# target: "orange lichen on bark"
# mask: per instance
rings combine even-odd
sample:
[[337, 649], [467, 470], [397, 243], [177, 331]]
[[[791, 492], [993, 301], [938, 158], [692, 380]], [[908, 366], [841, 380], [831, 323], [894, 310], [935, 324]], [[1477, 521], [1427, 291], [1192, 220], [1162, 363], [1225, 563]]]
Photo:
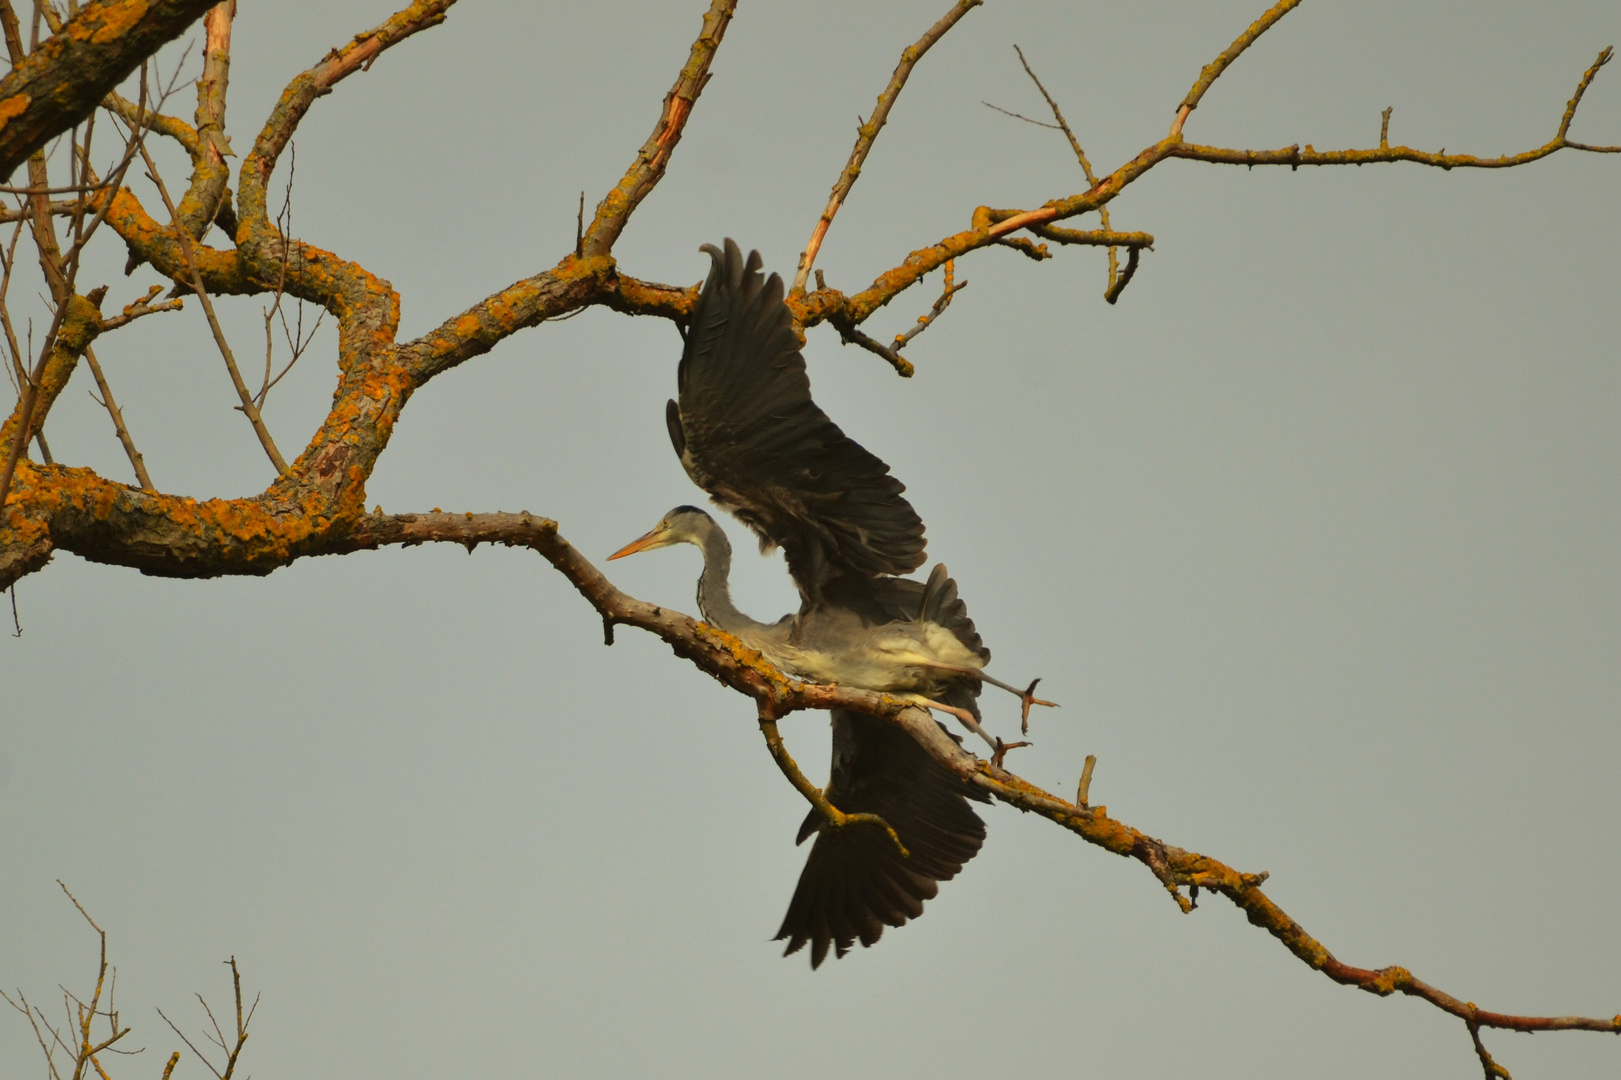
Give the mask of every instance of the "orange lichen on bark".
[[115, 2], [95, 5], [93, 10], [86, 10], [84, 18], [72, 21], [63, 29], [70, 38], [93, 44], [101, 44], [115, 40], [132, 30], [147, 13], [149, 5], [145, 0], [115, 0]]
[[[99, 308], [87, 298], [75, 294], [69, 298], [57, 335], [37, 384], [29, 421], [29, 429], [22, 440], [24, 448], [41, 425], [55, 400], [67, 384], [83, 351], [102, 330], [102, 320]], [[10, 416], [0, 428], [0, 449], [11, 446], [28, 400], [26, 395], [21, 395]]]
[[31, 95], [24, 93], [19, 93], [0, 100], [0, 127], [2, 127], [12, 119], [24, 112], [32, 100]]

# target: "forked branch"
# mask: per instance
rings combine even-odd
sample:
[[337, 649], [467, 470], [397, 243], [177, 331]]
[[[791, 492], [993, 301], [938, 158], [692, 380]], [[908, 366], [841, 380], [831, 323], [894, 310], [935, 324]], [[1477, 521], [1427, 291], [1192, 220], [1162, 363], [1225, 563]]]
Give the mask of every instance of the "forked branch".
[[[1269, 28], [1297, 5], [1299, 0], [1286, 0], [1273, 6], [1203, 70], [1179, 108], [1171, 132], [1078, 194], [1051, 200], [1032, 210], [997, 210], [979, 206], [971, 216], [971, 227], [909, 254], [904, 262], [878, 276], [871, 286], [851, 295], [823, 287], [804, 295], [790, 295], [789, 302], [804, 327], [831, 320], [845, 334], [945, 262], [1002, 242], [1010, 234], [1022, 229], [1062, 243], [1099, 242], [1133, 249], [1123, 278], [1128, 281], [1140, 248], [1153, 244], [1148, 234], [1104, 234], [1058, 229], [1054, 223], [1104, 208], [1118, 195], [1161, 162], [1173, 158], [1246, 166], [1269, 165], [1357, 165], [1405, 161], [1440, 168], [1509, 168], [1528, 164], [1563, 149], [1621, 154], [1621, 146], [1602, 146], [1572, 141], [1567, 135], [1578, 105], [1600, 69], [1611, 60], [1612, 50], [1606, 47], [1582, 77], [1563, 114], [1554, 138], [1541, 146], [1520, 153], [1488, 158], [1387, 146], [1365, 150], [1318, 151], [1310, 145], [1262, 151], [1209, 147], [1184, 142], [1182, 131], [1185, 120], [1219, 76]], [[1116, 279], [1110, 291], [1118, 298], [1122, 279]]]
[[[302, 557], [429, 542], [520, 544], [538, 551], [591, 602], [608, 627], [621, 622], [654, 632], [697, 667], [753, 700], [778, 765], [809, 799], [815, 790], [773, 736], [776, 718], [798, 709], [847, 708], [880, 717], [908, 731], [940, 764], [1004, 802], [1041, 814], [1096, 845], [1141, 862], [1184, 911], [1191, 911], [1199, 889], [1220, 892], [1304, 962], [1338, 982], [1381, 994], [1405, 992], [1463, 1019], [1488, 1067], [1497, 1068], [1478, 1041], [1480, 1029], [1621, 1031], [1621, 1018], [1533, 1017], [1487, 1012], [1426, 985], [1401, 968], [1361, 969], [1340, 962], [1260, 891], [1266, 875], [1247, 874], [1144, 834], [1089, 804], [1090, 767], [1072, 804], [957, 746], [926, 714], [891, 696], [793, 681], [724, 632], [622, 594], [558, 535], [555, 523], [528, 515], [365, 514], [365, 486], [408, 399], [432, 379], [521, 330], [596, 305], [684, 322], [697, 290], [643, 281], [618, 270], [613, 244], [667, 169], [731, 17], [736, 0], [713, 0], [648, 139], [562, 260], [452, 316], [415, 341], [398, 343], [399, 296], [365, 268], [290, 237], [273, 223], [267, 210], [269, 177], [312, 103], [396, 43], [444, 19], [451, 0], [417, 0], [293, 78], [265, 122], [239, 172], [239, 219], [226, 247], [201, 243], [214, 188], [211, 153], [224, 162], [224, 63], [228, 55], [229, 11], [214, 9], [196, 127], [113, 97], [108, 106], [133, 126], [126, 164], [148, 130], [175, 138], [192, 154], [199, 215], [164, 197], [172, 223], [160, 226], [120, 182], [70, 184], [76, 255], [84, 206], [109, 221], [135, 253], [200, 297], [277, 292], [316, 302], [337, 318], [339, 384], [330, 413], [296, 462], [276, 462], [281, 475], [258, 497], [203, 501], [115, 484], [85, 468], [18, 461], [18, 491], [0, 507], [0, 588], [43, 565], [57, 547], [99, 561], [177, 577], [262, 574]], [[1030, 257], [1047, 258], [1049, 244], [1127, 248], [1125, 270], [1111, 273], [1111, 302], [1130, 279], [1152, 234], [1064, 227], [1066, 219], [1099, 210], [1161, 161], [1177, 157], [1229, 164], [1354, 164], [1404, 160], [1444, 168], [1517, 166], [1566, 148], [1621, 153], [1568, 139], [1577, 106], [1611, 53], [1606, 49], [1581, 80], [1550, 143], [1522, 154], [1488, 159], [1391, 147], [1385, 130], [1377, 150], [1231, 150], [1187, 144], [1181, 129], [1223, 71], [1299, 1], [1276, 4], [1203, 71], [1179, 107], [1170, 133], [1106, 176], [1097, 177], [1053, 98], [1026, 64], [1085, 173], [1087, 190], [1029, 209], [977, 207], [966, 229], [916, 252], [860, 292], [803, 288], [829, 226], [846, 199], [913, 65], [978, 0], [961, 0], [906, 52], [861, 134], [805, 249], [789, 304], [802, 327], [829, 321], [848, 339], [911, 371], [897, 350], [939, 315], [957, 290], [955, 259], [986, 246], [1011, 246]], [[144, 311], [102, 320], [93, 300], [65, 290], [37, 378], [12, 359], [23, 392], [50, 403], [95, 335]], [[886, 347], [859, 329], [875, 311], [937, 268], [946, 268], [946, 289], [917, 327]], [[28, 222], [37, 228], [62, 213], [42, 175], [30, 180]], [[14, 413], [1, 437], [26, 446], [31, 422], [25, 409]], [[858, 822], [819, 804], [828, 821]], [[111, 10], [111, 0], [80, 10]]]

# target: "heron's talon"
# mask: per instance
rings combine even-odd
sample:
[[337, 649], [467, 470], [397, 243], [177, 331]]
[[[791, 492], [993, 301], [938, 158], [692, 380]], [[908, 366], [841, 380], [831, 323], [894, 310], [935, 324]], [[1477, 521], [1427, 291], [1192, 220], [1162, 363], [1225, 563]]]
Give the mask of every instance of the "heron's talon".
[[1034, 690], [1041, 680], [1038, 676], [1029, 685], [1020, 695], [1022, 704], [1021, 715], [1021, 734], [1028, 734], [1028, 716], [1032, 705], [1040, 705], [1048, 707], [1059, 707], [1057, 703], [1034, 697]]
[[992, 759], [992, 766], [1001, 768], [1008, 752], [1014, 749], [1034, 745], [1028, 741], [1019, 741], [1008, 743], [997, 737], [995, 741], [995, 749]]

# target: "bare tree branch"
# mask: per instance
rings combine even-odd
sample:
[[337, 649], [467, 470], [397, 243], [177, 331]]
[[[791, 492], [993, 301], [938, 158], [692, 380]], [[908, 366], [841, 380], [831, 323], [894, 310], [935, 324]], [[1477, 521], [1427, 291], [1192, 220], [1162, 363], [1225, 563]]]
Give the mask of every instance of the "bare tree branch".
[[93, 0], [80, 8], [63, 29], [38, 47], [0, 81], [0, 178], [5, 178], [36, 149], [85, 118], [105, 96], [162, 45], [177, 37], [212, 5], [213, 0]]
[[434, 514], [368, 515], [344, 541], [354, 549], [439, 542], [458, 543], [472, 550], [482, 543], [527, 547], [540, 553], [586, 598], [608, 625], [629, 624], [656, 634], [683, 658], [754, 701], [762, 719], [772, 721], [802, 709], [846, 709], [878, 717], [901, 726], [943, 766], [1007, 804], [1044, 816], [1096, 846], [1143, 863], [1187, 914], [1194, 910], [1198, 890], [1217, 892], [1244, 911], [1250, 922], [1268, 932], [1300, 960], [1336, 982], [1384, 997], [1397, 992], [1420, 999], [1466, 1022], [1472, 1032], [1481, 1027], [1520, 1031], [1581, 1030], [1621, 1034], [1621, 1015], [1604, 1018], [1518, 1015], [1483, 1010], [1419, 980], [1406, 967], [1360, 968], [1342, 962], [1264, 894], [1260, 887], [1269, 875], [1237, 871], [1216, 859], [1170, 845], [1108, 816], [1106, 806], [1085, 806], [1092, 770], [1088, 763], [1078, 803], [1070, 803], [971, 753], [944, 734], [924, 711], [888, 694], [808, 683], [786, 676], [730, 635], [666, 607], [652, 605], [621, 592], [558, 533], [556, 522], [528, 514]]
[[664, 101], [659, 120], [631, 166], [619, 183], [598, 205], [592, 222], [576, 248], [580, 256], [587, 258], [609, 255], [630, 216], [661, 179], [694, 104], [710, 77], [709, 68], [736, 7], [736, 0], [712, 0], [699, 34], [691, 48], [688, 61]]
[[136, 447], [100, 365], [92, 349], [86, 345], [84, 357], [91, 371], [101, 396], [98, 401], [106, 410], [113, 422], [116, 435], [124, 449], [138, 480], [140, 487], [145, 490], [156, 490], [146, 469], [143, 456]]
[[[861, 815], [842, 816], [804, 776], [780, 740], [776, 719], [796, 710], [848, 708], [881, 718], [909, 732], [941, 765], [1005, 803], [1038, 813], [1096, 845], [1142, 863], [1185, 913], [1194, 910], [1199, 890], [1218, 891], [1304, 963], [1337, 982], [1383, 995], [1401, 991], [1464, 1020], [1485, 1069], [1498, 1069], [1479, 1040], [1480, 1029], [1621, 1031], [1621, 1020], [1488, 1013], [1422, 982], [1402, 967], [1366, 969], [1343, 964], [1260, 891], [1266, 875], [1250, 874], [1144, 834], [1090, 804], [1093, 758], [1089, 758], [1073, 804], [1028, 783], [993, 760], [981, 760], [946, 737], [926, 714], [891, 696], [791, 680], [724, 632], [621, 593], [557, 533], [556, 523], [528, 515], [366, 514], [365, 487], [407, 402], [425, 383], [521, 330], [596, 305], [685, 322], [697, 289], [638, 280], [617, 267], [612, 248], [634, 212], [663, 176], [733, 13], [733, 0], [713, 0], [649, 137], [587, 226], [581, 217], [574, 250], [552, 267], [496, 292], [411, 342], [397, 342], [400, 298], [390, 285], [363, 267], [291, 237], [291, 226], [268, 215], [269, 178], [314, 101], [398, 42], [443, 20], [451, 0], [418, 0], [329, 54], [288, 84], [241, 166], [236, 225], [219, 249], [200, 242], [228, 199], [224, 121], [232, 5], [212, 8], [195, 128], [141, 102], [132, 105], [101, 87], [94, 96], [131, 126], [125, 162], [105, 184], [91, 182], [88, 146], [75, 141], [73, 200], [53, 204], [43, 161], [29, 177], [27, 210], [10, 219], [32, 225], [55, 303], [55, 321], [32, 373], [23, 365], [2, 304], [22, 401], [0, 430], [0, 443], [24, 448], [94, 336], [167, 306], [147, 299], [103, 320], [97, 291], [81, 297], [72, 289], [77, 255], [101, 219], [111, 223], [135, 256], [197, 293], [243, 403], [279, 474], [263, 493], [250, 498], [202, 501], [152, 490], [96, 360], [89, 365], [145, 490], [114, 483], [88, 469], [9, 456], [3, 492], [15, 468], [16, 490], [0, 503], [0, 587], [40, 567], [58, 547], [97, 561], [175, 577], [262, 574], [302, 557], [429, 542], [518, 544], [539, 552], [588, 599], [609, 629], [620, 622], [654, 632], [682, 657], [753, 701], [769, 750], [793, 785], [834, 825], [889, 826]], [[1107, 204], [1144, 174], [1171, 157], [1227, 164], [1319, 165], [1409, 161], [1442, 168], [1517, 166], [1566, 148], [1621, 152], [1569, 141], [1568, 133], [1582, 97], [1611, 53], [1606, 49], [1583, 77], [1548, 145], [1495, 159], [1389, 146], [1387, 111], [1377, 150], [1232, 150], [1186, 143], [1181, 128], [1211, 86], [1242, 52], [1299, 1], [1279, 2], [1204, 69], [1179, 107], [1170, 133], [1100, 179], [1056, 102], [1025, 62], [1087, 179], [1087, 190], [1028, 209], [974, 208], [967, 229], [919, 250], [858, 292], [804, 288], [822, 242], [916, 61], [978, 1], [963, 0], [905, 53], [862, 131], [802, 257], [789, 305], [802, 328], [829, 321], [843, 337], [911, 373], [899, 350], [941, 314], [958, 289], [955, 259], [983, 247], [1008, 246], [1033, 259], [1048, 258], [1048, 243], [1128, 249], [1124, 270], [1111, 263], [1110, 303], [1130, 281], [1152, 234], [1112, 230]], [[255, 413], [273, 379], [250, 395], [214, 317], [212, 296], [284, 293], [321, 305], [337, 319], [339, 385], [329, 414], [294, 463], [282, 461]], [[175, 138], [193, 158], [191, 185], [177, 205], [151, 169], [171, 221], [160, 225], [121, 182], [147, 131]], [[887, 347], [860, 330], [867, 317], [938, 267], [946, 285], [929, 313]], [[230, 1076], [247, 1032], [239, 978], [233, 962], [238, 1031], [220, 1077]], [[70, 217], [75, 245], [63, 256], [52, 219]], [[50, 46], [24, 58], [15, 17], [7, 29], [22, 70]], [[1076, 229], [1058, 223], [1097, 210], [1101, 229]], [[47, 1025], [35, 1029], [43, 1046], [71, 1045]], [[100, 987], [72, 1021], [96, 1014]], [[285, 329], [296, 359], [304, 336]], [[222, 1046], [234, 1040], [216, 1024]]]
[[1202, 69], [1200, 75], [1180, 104], [1173, 134], [1179, 134], [1188, 114], [1197, 107], [1202, 97], [1227, 68], [1268, 29], [1297, 6], [1301, 0], [1281, 0], [1270, 8], [1238, 37], [1230, 46]]
[[263, 420], [251, 392], [247, 388], [192, 255], [192, 240], [150, 154], [142, 146], [141, 153], [148, 169], [148, 177], [155, 184], [175, 226], [175, 235], [189, 273], [189, 283], [193, 288], [205, 313], [209, 326], [241, 403], [239, 407], [248, 419], [262, 446], [278, 474], [286, 473], [287, 466]]
[[[1015, 50], [1022, 66], [1047, 103], [1055, 119], [1057, 128], [1063, 132], [1070, 144], [1089, 186], [1096, 186], [1097, 180], [1089, 160], [1055, 100], [1032, 69], [1022, 50], [1015, 44]], [[1111, 245], [1108, 249], [1108, 274], [1105, 295], [1110, 303], [1114, 303], [1125, 286], [1119, 283], [1118, 262], [1118, 247]], [[1103, 205], [1099, 209], [1101, 230], [1108, 233], [1112, 229], [1108, 207]], [[1032, 229], [1040, 235], [1048, 235], [1040, 225]], [[1135, 256], [1131, 265], [1134, 272], [1136, 263]]]
[[891, 108], [903, 89], [912, 69], [925, 53], [969, 11], [984, 0], [959, 0], [955, 5], [920, 37], [918, 41], [904, 50], [887, 86], [880, 94], [871, 115], [858, 129], [858, 138], [845, 167], [833, 186], [828, 203], [801, 255], [791, 291], [802, 292], [823, 240], [834, 217], [856, 181], [873, 144], [886, 122]]

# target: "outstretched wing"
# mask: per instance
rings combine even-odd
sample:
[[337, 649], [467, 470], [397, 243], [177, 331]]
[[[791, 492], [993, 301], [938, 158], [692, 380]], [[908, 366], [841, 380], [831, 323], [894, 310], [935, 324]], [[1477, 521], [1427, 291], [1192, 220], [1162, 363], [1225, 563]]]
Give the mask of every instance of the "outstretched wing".
[[757, 251], [744, 260], [737, 243], [727, 238], [724, 250], [704, 245], [714, 262], [692, 316], [678, 373], [679, 399], [668, 404], [667, 421], [675, 449], [691, 479], [759, 535], [763, 547], [782, 546], [793, 578], [805, 598], [819, 597], [825, 583], [846, 573], [862, 578], [910, 572], [924, 561], [924, 527], [886, 464], [846, 436], [814, 403], [779, 276], [763, 277]]
[[841, 958], [859, 941], [866, 947], [877, 942], [886, 926], [898, 927], [922, 914], [924, 901], [936, 897], [939, 882], [951, 879], [981, 849], [986, 828], [967, 800], [988, 801], [988, 796], [945, 770], [903, 731], [881, 720], [851, 712], [833, 711], [834, 742], [831, 777], [826, 794], [834, 806], [847, 813], [876, 813], [890, 823], [908, 849], [910, 857], [902, 857], [885, 831], [871, 824], [824, 830], [822, 816], [814, 809], [800, 828], [799, 841], [817, 835], [776, 940], [787, 940], [786, 956], [810, 944], [812, 968], [821, 965], [831, 946]]

